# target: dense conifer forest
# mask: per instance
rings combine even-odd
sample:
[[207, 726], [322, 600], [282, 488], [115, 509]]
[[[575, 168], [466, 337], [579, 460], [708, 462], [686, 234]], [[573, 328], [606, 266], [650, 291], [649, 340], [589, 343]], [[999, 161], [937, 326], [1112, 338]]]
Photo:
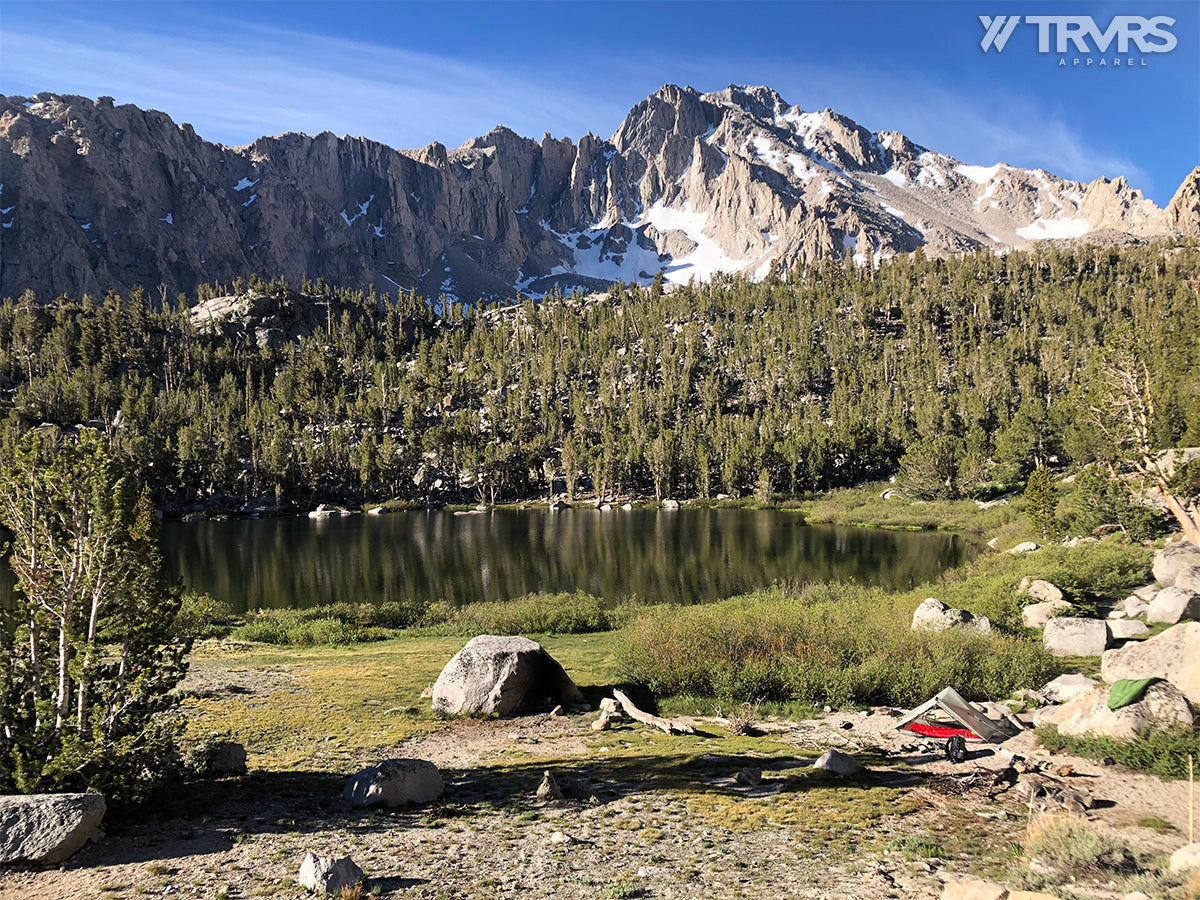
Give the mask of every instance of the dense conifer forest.
[[[196, 297], [156, 303], [142, 290], [99, 298], [8, 298], [0, 308], [0, 450], [6, 453], [30, 427], [87, 423], [106, 429], [145, 473], [159, 504], [179, 510], [206, 505], [234, 508], [253, 500], [301, 506], [327, 501], [495, 502], [549, 495], [677, 497], [811, 492], [901, 474], [915, 495], [964, 496], [1019, 479], [1040, 464], [1063, 467], [1112, 458], [1121, 450], [1102, 426], [1112, 395], [1111, 360], [1135, 360], [1153, 387], [1147, 434], [1156, 447], [1200, 444], [1200, 248], [1195, 242], [1114, 249], [1082, 246], [929, 260], [920, 253], [886, 262], [875, 271], [829, 261], [803, 272], [778, 273], [760, 282], [728, 277], [677, 289], [616, 285], [606, 294], [477, 306], [307, 284], [292, 287], [251, 277], [246, 285], [204, 287]], [[188, 309], [213, 295], [254, 291], [314, 307], [322, 324], [298, 340], [261, 343], [252, 328], [230, 335], [196, 324]]]

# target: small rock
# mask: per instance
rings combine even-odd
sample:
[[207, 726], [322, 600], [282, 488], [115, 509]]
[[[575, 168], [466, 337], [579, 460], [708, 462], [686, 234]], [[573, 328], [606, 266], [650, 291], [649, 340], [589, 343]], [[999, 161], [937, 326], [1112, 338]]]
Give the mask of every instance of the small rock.
[[753, 767], [747, 767], [742, 769], [735, 775], [734, 779], [737, 783], [749, 786], [757, 786], [761, 784], [762, 780], [762, 769]]
[[360, 771], [351, 777], [344, 791], [344, 800], [354, 807], [368, 807], [381, 805], [390, 808], [430, 802], [440, 797], [444, 790], [444, 783], [440, 772], [432, 762], [419, 759], [389, 759]]
[[1175, 873], [1200, 868], [1200, 841], [1181, 847], [1173, 853], [1170, 859], [1170, 872]]
[[1073, 608], [1072, 604], [1062, 599], [1041, 602], [1025, 606], [1022, 611], [1022, 621], [1026, 628], [1044, 628], [1049, 620]]
[[611, 728], [612, 717], [607, 712], [602, 712], [599, 718], [591, 724], [591, 729], [594, 731], [603, 731]]
[[1162, 589], [1157, 583], [1152, 582], [1133, 590], [1133, 596], [1147, 603]]
[[813, 764], [814, 768], [828, 771], [834, 774], [845, 776], [852, 776], [862, 774], [867, 770], [852, 757], [837, 750], [829, 750], [824, 754]]
[[1058, 877], [1062, 874], [1059, 870], [1040, 858], [1034, 857], [1029, 864], [1029, 870], [1032, 874], [1044, 877]]
[[552, 801], [562, 800], [564, 796], [555, 779], [551, 771], [545, 769], [542, 781], [538, 787], [536, 793], [538, 801]]
[[1126, 618], [1133, 619], [1145, 619], [1149, 610], [1149, 601], [1137, 596], [1130, 596], [1125, 599], [1124, 604], [1124, 610]]
[[599, 705], [601, 711], [611, 714], [617, 714], [621, 712], [620, 704], [614, 698], [606, 697], [601, 700]]
[[1123, 620], [1110, 620], [1107, 625], [1111, 639], [1115, 641], [1141, 636], [1147, 634], [1149, 630], [1146, 624], [1142, 621], [1121, 619]]
[[560, 831], [554, 831], [550, 837], [550, 842], [556, 844], [564, 845], [573, 843], [573, 839], [568, 835]]
[[364, 873], [352, 860], [350, 855], [338, 858], [324, 857], [308, 852], [305, 857], [300, 868], [298, 880], [301, 885], [311, 892], [328, 894], [337, 893], [346, 888], [350, 888], [361, 883]]
[[1040, 546], [1036, 543], [1031, 541], [1026, 541], [1018, 544], [1006, 551], [1007, 553], [1017, 555], [1032, 552], [1038, 550]]
[[1039, 579], [1031, 581], [1026, 587], [1025, 590], [1031, 598], [1038, 602], [1049, 602], [1064, 601], [1064, 596], [1062, 590], [1048, 581]]
[[951, 628], [976, 631], [982, 634], [991, 634], [991, 623], [986, 617], [973, 615], [965, 610], [950, 608], [935, 598], [929, 597], [922, 601], [913, 614], [911, 626], [912, 631], [941, 631]]
[[1066, 674], [1057, 677], [1043, 686], [1040, 692], [1049, 703], [1062, 703], [1087, 693], [1095, 688], [1100, 683], [1087, 676], [1080, 674]]
[[1004, 900], [1008, 895], [1007, 889], [1002, 886], [980, 880], [972, 879], [961, 881], [947, 881], [944, 885], [941, 900]]
[[642, 866], [638, 868], [636, 875], [640, 878], [656, 878], [667, 877], [672, 874], [672, 870], [668, 868], [660, 866]]

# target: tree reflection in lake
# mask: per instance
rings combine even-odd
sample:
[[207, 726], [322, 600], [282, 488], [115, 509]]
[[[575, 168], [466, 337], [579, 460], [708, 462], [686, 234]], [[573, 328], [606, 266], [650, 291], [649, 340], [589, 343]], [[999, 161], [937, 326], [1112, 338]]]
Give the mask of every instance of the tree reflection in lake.
[[853, 580], [897, 589], [924, 582], [975, 554], [975, 547], [958, 535], [804, 525], [799, 514], [782, 511], [732, 510], [626, 511], [574, 509], [562, 511], [503, 510], [466, 514], [437, 511], [321, 519], [295, 518], [164, 524], [161, 532], [167, 566], [191, 588], [209, 593], [239, 609], [301, 607], [333, 602], [446, 601], [453, 604], [515, 598], [530, 592], [583, 590], [613, 602], [634, 595], [644, 601], [682, 604], [711, 601], [785, 581]]

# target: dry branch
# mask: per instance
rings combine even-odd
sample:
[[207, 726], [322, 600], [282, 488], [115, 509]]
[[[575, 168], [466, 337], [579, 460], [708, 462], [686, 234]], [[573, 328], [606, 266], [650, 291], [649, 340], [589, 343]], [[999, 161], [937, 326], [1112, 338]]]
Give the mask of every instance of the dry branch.
[[669, 734], [694, 734], [693, 727], [678, 721], [666, 719], [646, 712], [640, 709], [620, 690], [614, 689], [613, 694], [615, 699], [619, 702], [625, 713], [635, 720], [655, 727]]

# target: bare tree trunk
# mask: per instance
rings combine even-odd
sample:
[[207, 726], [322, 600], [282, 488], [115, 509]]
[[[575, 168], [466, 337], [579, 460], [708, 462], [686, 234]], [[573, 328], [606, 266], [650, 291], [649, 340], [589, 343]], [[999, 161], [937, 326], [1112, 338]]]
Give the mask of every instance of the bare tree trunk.
[[1158, 484], [1158, 489], [1168, 507], [1179, 523], [1186, 538], [1195, 546], [1200, 547], [1200, 520], [1190, 511], [1184, 507], [1174, 495]]
[[691, 734], [695, 731], [687, 724], [653, 715], [638, 708], [624, 692], [614, 688], [613, 695], [628, 715], [635, 720], [655, 727], [669, 734]]

